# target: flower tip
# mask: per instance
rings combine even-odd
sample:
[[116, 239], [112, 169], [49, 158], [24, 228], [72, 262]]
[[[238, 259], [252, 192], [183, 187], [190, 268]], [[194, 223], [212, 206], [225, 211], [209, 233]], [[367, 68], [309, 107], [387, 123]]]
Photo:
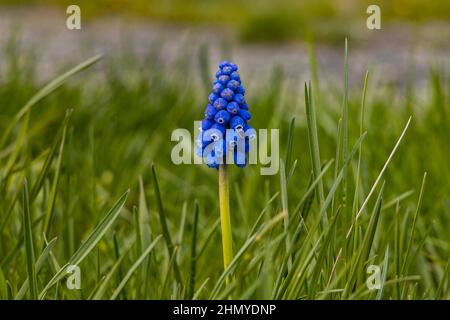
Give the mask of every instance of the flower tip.
[[213, 104], [214, 108], [218, 110], [221, 110], [226, 108], [228, 101], [223, 98], [219, 97], [221, 98], [216, 99]]
[[226, 110], [222, 110], [218, 112], [217, 113], [214, 120], [218, 123], [224, 125], [230, 120], [230, 116], [228, 112]]
[[226, 109], [227, 107], [227, 111], [232, 115], [236, 115], [238, 114], [240, 109], [238, 103], [237, 103], [233, 101], [229, 103], [228, 102]]
[[230, 127], [236, 130], [243, 130], [243, 129], [245, 125], [245, 121], [239, 116], [235, 116], [231, 118], [230, 123]]
[[213, 106], [210, 104], [209, 103], [205, 110], [205, 116], [208, 120], [209, 119], [213, 120], [217, 112], [217, 109]]
[[219, 65], [220, 68], [222, 68], [228, 65], [230, 62], [226, 60], [222, 61]]

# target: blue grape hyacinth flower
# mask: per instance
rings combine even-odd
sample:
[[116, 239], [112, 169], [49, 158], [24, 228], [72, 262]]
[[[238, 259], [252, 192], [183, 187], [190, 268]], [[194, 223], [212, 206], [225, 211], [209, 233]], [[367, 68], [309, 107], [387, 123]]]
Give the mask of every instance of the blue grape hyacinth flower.
[[[202, 122], [200, 135], [196, 138], [197, 154], [205, 159], [206, 164], [210, 167], [218, 169], [220, 164], [226, 163], [227, 159], [232, 159], [238, 167], [245, 167], [248, 161], [247, 156], [249, 149], [249, 143], [250, 137], [254, 137], [254, 130], [248, 123], [251, 117], [247, 103], [244, 96], [245, 90], [242, 84], [237, 65], [228, 61], [224, 61], [219, 64], [219, 68], [213, 82], [211, 93], [208, 97], [208, 103], [205, 109], [205, 118]], [[245, 134], [248, 132], [252, 134]]]

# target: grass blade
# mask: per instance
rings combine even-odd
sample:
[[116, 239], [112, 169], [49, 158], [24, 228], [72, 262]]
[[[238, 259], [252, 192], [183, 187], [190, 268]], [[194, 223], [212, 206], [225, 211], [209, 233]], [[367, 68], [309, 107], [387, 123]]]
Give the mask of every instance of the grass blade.
[[379, 194], [372, 214], [370, 218], [369, 224], [364, 237], [362, 245], [359, 251], [355, 256], [351, 264], [351, 268], [348, 280], [346, 284], [345, 289], [343, 294], [343, 298], [348, 297], [349, 293], [353, 290], [355, 285], [358, 284], [357, 281], [361, 282], [362, 277], [363, 279], [364, 267], [371, 250], [375, 233], [377, 228], [382, 206], [382, 196], [384, 188], [384, 182]]
[[92, 300], [101, 300], [105, 293], [108, 285], [112, 279], [115, 273], [119, 268], [121, 263], [125, 257], [128, 253], [127, 249], [117, 260], [111, 268], [107, 275], [105, 276], [92, 297]]
[[291, 168], [291, 161], [293, 150], [293, 143], [295, 124], [295, 117], [292, 117], [289, 127], [288, 136], [287, 146], [285, 158], [285, 165], [286, 171], [290, 172]]
[[374, 183], [370, 191], [362, 205], [360, 209], [356, 215], [347, 233], [346, 237], [347, 239], [350, 235], [354, 226], [355, 222], [357, 221], [364, 210], [367, 204], [376, 188], [388, 165], [392, 159], [402, 140], [410, 124], [412, 117], [410, 117], [407, 122], [400, 136], [390, 154], [382, 169], [379, 174]]
[[191, 246], [190, 270], [190, 277], [189, 284], [188, 299], [193, 299], [194, 294], [196, 277], [197, 255], [196, 251], [197, 241], [198, 224], [199, 208], [198, 203], [199, 202], [195, 201], [194, 208], [194, 217], [192, 237]]
[[139, 240], [141, 243], [141, 248], [145, 248], [150, 244], [151, 240], [151, 232], [149, 220], [149, 213], [146, 199], [145, 194], [144, 186], [142, 176], [139, 179], [139, 208], [138, 213], [139, 229], [141, 233], [141, 237]]
[[[169, 255], [169, 256], [173, 257], [174, 246], [167, 225], [165, 213], [162, 202], [159, 186], [156, 174], [156, 170], [153, 164], [151, 167], [153, 178], [155, 192], [157, 203], [160, 221], [163, 235]], [[173, 263], [174, 273], [176, 279], [180, 284], [183, 283], [176, 259]]]
[[127, 273], [110, 298], [110, 300], [115, 300], [121, 292], [133, 274], [136, 270], [146, 258], [155, 246], [157, 242], [161, 239], [161, 235], [159, 235], [147, 248], [143, 253], [131, 267], [128, 271]]
[[[310, 152], [313, 171], [315, 178], [319, 177], [321, 171], [321, 167], [319, 146], [318, 137], [316, 116], [315, 109], [313, 105], [311, 85], [308, 89], [306, 82], [305, 84], [305, 100], [307, 120], [308, 134], [308, 139]], [[324, 200], [324, 189], [322, 180], [319, 180], [317, 188], [320, 204], [322, 204]], [[325, 223], [327, 221], [327, 217], [325, 215], [324, 219]]]
[[383, 263], [383, 272], [381, 278], [380, 289], [378, 290], [376, 298], [377, 300], [381, 300], [383, 296], [384, 290], [385, 285], [388, 272], [388, 266], [389, 250], [389, 246], [387, 246]]
[[423, 176], [418, 202], [416, 206], [415, 214], [414, 214], [410, 237], [408, 243], [405, 255], [400, 274], [403, 275], [406, 269], [406, 266], [413, 241], [413, 239], [416, 227], [417, 218], [420, 211], [424, 192], [427, 175], [426, 171]]
[[9, 299], [9, 297], [7, 281], [3, 272], [1, 268], [0, 269], [0, 300], [5, 300]]
[[[35, 264], [36, 275], [40, 273], [39, 272], [49, 257], [50, 253], [52, 250], [56, 242], [57, 238], [55, 237], [48, 243], [37, 260]], [[22, 299], [28, 290], [29, 288], [29, 278], [27, 278], [21, 287], [14, 299], [18, 300]]]
[[30, 280], [30, 291], [31, 299], [36, 300], [37, 298], [37, 282], [35, 266], [35, 261], [34, 244], [32, 232], [31, 217], [29, 198], [28, 185], [26, 179], [24, 183], [23, 196], [23, 223], [26, 254], [27, 267], [28, 277]]
[[[43, 234], [48, 236], [50, 224], [52, 220], [56, 201], [57, 193], [57, 189], [59, 182], [62, 163], [62, 159], [63, 155], [66, 136], [67, 122], [63, 128], [63, 131], [59, 150], [59, 154], [56, 163], [56, 169], [51, 190], [50, 199], [50, 203], [44, 218], [43, 227]], [[71, 111], [67, 111], [66, 118], [70, 116]]]
[[[289, 212], [288, 205], [287, 184], [285, 172], [285, 167], [283, 162], [281, 159], [280, 164], [280, 188], [282, 208], [282, 212], [284, 213], [284, 230], [286, 233], [286, 252], [290, 251], [289, 250], [290, 245], [290, 241], [288, 233], [287, 233], [289, 229]], [[291, 257], [289, 257], [288, 262], [288, 268], [290, 268], [291, 262], [292, 264]]]
[[[361, 145], [358, 155], [357, 174], [356, 172], [355, 188], [353, 200], [353, 210], [352, 210], [356, 215], [356, 211], [358, 207], [359, 194], [360, 184], [361, 162], [362, 162], [362, 147]], [[365, 108], [366, 102], [366, 96], [368, 80], [368, 78], [369, 74], [367, 70], [365, 76], [364, 80], [363, 91], [361, 102], [360, 128], [360, 135], [363, 133], [364, 125]]]
[[[343, 113], [342, 117], [343, 121], [342, 150], [342, 158], [344, 162], [347, 159], [348, 147], [348, 89], [348, 40], [349, 39], [345, 38], [345, 42], [344, 65], [344, 83], [343, 106]], [[343, 202], [344, 212], [346, 207], [347, 187], [347, 169], [344, 170], [343, 185]]]

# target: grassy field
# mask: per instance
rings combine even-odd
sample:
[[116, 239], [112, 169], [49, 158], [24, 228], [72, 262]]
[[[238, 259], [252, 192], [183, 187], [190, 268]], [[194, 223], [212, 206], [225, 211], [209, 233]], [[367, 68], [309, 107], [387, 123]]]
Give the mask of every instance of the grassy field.
[[[203, 166], [174, 165], [170, 160], [172, 130], [179, 128], [193, 129], [193, 121], [201, 119], [217, 61], [209, 61], [206, 47], [199, 56], [198, 67], [181, 53], [177, 64], [165, 68], [157, 61], [162, 52], [151, 52], [142, 60], [126, 53], [98, 61], [94, 58], [77, 66], [65, 68], [47, 85], [36, 82], [36, 57], [19, 52], [13, 40], [2, 56], [0, 104], [0, 297], [4, 299], [167, 299], [268, 298], [283, 299], [449, 299], [450, 214], [449, 115], [449, 90], [448, 71], [431, 68], [426, 96], [416, 96], [412, 83], [405, 93], [394, 86], [378, 87], [372, 82], [371, 73], [349, 92], [345, 90], [344, 61], [342, 83], [326, 86], [326, 75], [318, 74], [312, 58], [312, 84], [305, 95], [304, 83], [291, 83], [278, 67], [266, 78], [251, 79], [242, 74], [255, 128], [279, 128], [282, 166], [278, 175], [261, 177], [258, 165], [245, 168], [230, 167], [230, 189], [234, 259], [227, 271], [223, 271], [217, 188], [217, 171]], [[80, 266], [81, 290], [68, 290], [65, 278], [67, 264]], [[381, 266], [381, 290], [369, 290], [366, 285], [368, 265]]]

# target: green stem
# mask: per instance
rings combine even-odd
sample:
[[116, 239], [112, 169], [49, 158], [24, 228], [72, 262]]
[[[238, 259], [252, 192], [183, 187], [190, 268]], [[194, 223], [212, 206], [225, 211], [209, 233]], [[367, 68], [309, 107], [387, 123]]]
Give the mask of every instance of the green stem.
[[[222, 235], [223, 253], [224, 269], [226, 269], [232, 260], [233, 255], [232, 246], [232, 238], [231, 225], [230, 214], [229, 197], [228, 176], [226, 163], [219, 166], [219, 197], [220, 211], [221, 223]], [[228, 277], [227, 280], [228, 283]]]

